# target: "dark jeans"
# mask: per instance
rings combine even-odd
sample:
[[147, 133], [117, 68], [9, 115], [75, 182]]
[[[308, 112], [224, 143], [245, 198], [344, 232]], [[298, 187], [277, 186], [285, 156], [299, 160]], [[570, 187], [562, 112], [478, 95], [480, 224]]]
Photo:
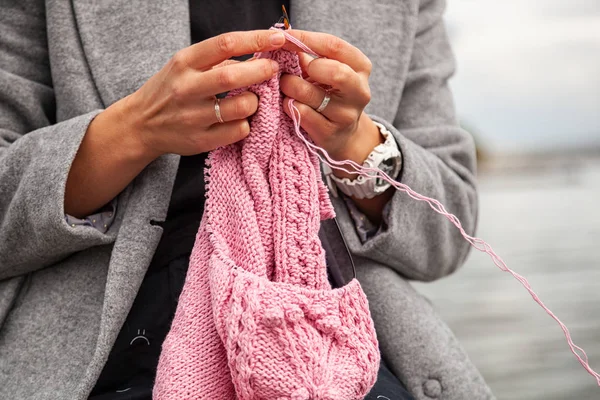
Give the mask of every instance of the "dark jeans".
[[408, 392], [398, 378], [395, 377], [382, 360], [378, 374], [377, 380], [373, 388], [365, 398], [365, 400], [415, 400]]
[[[386, 367], [383, 362], [379, 370], [377, 380], [373, 388], [365, 398], [365, 400], [415, 400], [406, 390], [403, 385]], [[134, 387], [129, 391], [120, 393], [114, 392], [92, 397], [95, 400], [151, 400], [151, 387]]]

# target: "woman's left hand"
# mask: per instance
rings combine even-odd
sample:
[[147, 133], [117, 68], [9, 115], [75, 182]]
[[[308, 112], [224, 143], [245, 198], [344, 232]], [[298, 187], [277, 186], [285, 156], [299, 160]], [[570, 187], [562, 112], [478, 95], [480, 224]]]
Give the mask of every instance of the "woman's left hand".
[[[370, 59], [358, 49], [342, 39], [329, 34], [296, 30], [287, 31], [322, 57], [315, 59], [300, 51], [296, 46], [289, 42], [283, 47], [289, 50], [298, 51], [304, 78], [287, 74], [281, 77], [281, 90], [287, 96], [284, 100], [285, 111], [289, 116], [288, 98], [292, 98], [300, 113], [302, 127], [316, 144], [326, 150], [331, 157], [337, 160], [350, 159], [361, 165], [374, 147], [383, 142], [383, 138], [371, 119], [363, 111], [370, 100], [370, 91], [368, 80], [372, 66]], [[320, 114], [316, 110], [321, 104], [326, 94], [325, 87], [329, 87], [330, 101]], [[356, 176], [347, 174], [342, 171], [333, 171], [337, 175], [352, 178]]]

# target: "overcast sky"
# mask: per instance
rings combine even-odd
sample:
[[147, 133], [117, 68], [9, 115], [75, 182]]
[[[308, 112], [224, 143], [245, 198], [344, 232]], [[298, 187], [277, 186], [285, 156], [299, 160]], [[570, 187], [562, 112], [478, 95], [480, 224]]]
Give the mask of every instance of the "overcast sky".
[[493, 150], [505, 151], [518, 150], [544, 150], [579, 146], [600, 145], [600, 0], [448, 0], [446, 19], [458, 65], [458, 74], [451, 80], [460, 117], [478, 133], [483, 143]]

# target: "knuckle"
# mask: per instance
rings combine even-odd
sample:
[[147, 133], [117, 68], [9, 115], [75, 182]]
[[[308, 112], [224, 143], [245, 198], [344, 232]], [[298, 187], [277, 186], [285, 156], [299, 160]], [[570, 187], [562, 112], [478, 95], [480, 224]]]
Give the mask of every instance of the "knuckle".
[[360, 91], [359, 94], [359, 101], [365, 106], [370, 103], [371, 99], [371, 92], [369, 87], [367, 85], [367, 87]]
[[234, 35], [230, 33], [226, 33], [218, 36], [217, 41], [217, 45], [221, 54], [228, 55], [233, 53], [236, 47], [237, 41]]
[[174, 102], [179, 103], [183, 103], [186, 95], [186, 89], [184, 85], [179, 81], [177, 81], [172, 84], [171, 89], [171, 96]]
[[365, 106], [371, 102], [371, 89], [368, 87], [364, 90], [363, 95], [363, 101], [365, 105]]
[[224, 87], [231, 87], [231, 85], [233, 85], [236, 80], [236, 74], [233, 72], [227, 69], [222, 69], [219, 73], [217, 77], [218, 81], [219, 84]]
[[294, 36], [297, 36], [297, 39], [302, 42], [305, 42], [307, 38], [305, 32], [301, 31], [296, 31], [295, 33], [294, 31]]
[[345, 77], [344, 73], [340, 70], [337, 70], [331, 73], [331, 82], [334, 87], [339, 86], [339, 85], [344, 83], [345, 79]]
[[173, 68], [178, 71], [181, 71], [189, 67], [188, 66], [188, 65], [185, 54], [180, 51], [174, 54], [170, 61], [170, 62]]
[[253, 43], [253, 48], [254, 52], [256, 52], [260, 51], [266, 47], [267, 47], [268, 43], [268, 39], [262, 34], [257, 34], [254, 36]]
[[342, 84], [350, 79], [352, 72], [351, 68], [349, 66], [342, 64], [332, 75], [332, 82], [334, 85], [338, 85]]
[[306, 84], [302, 85], [298, 88], [298, 96], [304, 103], [311, 104], [316, 102], [320, 102], [320, 101], [317, 97], [316, 93], [317, 91], [312, 87]]
[[329, 53], [333, 56], [338, 55], [342, 50], [344, 46], [344, 44], [343, 40], [334, 36], [330, 36], [326, 43], [326, 47]]

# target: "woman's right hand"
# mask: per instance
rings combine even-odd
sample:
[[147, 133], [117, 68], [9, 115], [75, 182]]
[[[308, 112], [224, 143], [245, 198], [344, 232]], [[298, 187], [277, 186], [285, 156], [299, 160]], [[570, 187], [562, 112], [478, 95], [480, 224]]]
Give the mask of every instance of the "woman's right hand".
[[257, 112], [258, 98], [254, 93], [245, 92], [233, 97], [220, 100], [220, 110], [224, 123], [218, 123], [214, 107], [215, 95], [265, 81], [278, 72], [278, 63], [269, 59], [257, 59], [239, 63], [232, 63], [213, 68], [232, 57], [256, 52], [273, 50], [283, 46], [285, 38], [282, 32], [266, 31], [232, 32], [211, 38], [177, 52], [166, 65], [137, 91], [125, 99], [126, 114], [133, 132], [148, 152], [156, 156], [167, 153], [193, 155], [241, 140], [249, 134], [248, 117]]
[[277, 64], [268, 59], [259, 59], [237, 63], [222, 63], [232, 57], [277, 49], [283, 46], [285, 39], [283, 33], [271, 30], [258, 31], [233, 32], [214, 37], [181, 50], [157, 73], [148, 80], [139, 90], [115, 103], [99, 114], [89, 125], [70, 170], [65, 189], [65, 213], [77, 217], [89, 215], [113, 199], [151, 162], [162, 154], [171, 153], [182, 155], [193, 155], [241, 140], [249, 134], [248, 117], [257, 110], [258, 100], [255, 94], [247, 92], [220, 101], [220, 110], [224, 123], [218, 123], [214, 107], [214, 95], [261, 82], [272, 77], [278, 70]]

